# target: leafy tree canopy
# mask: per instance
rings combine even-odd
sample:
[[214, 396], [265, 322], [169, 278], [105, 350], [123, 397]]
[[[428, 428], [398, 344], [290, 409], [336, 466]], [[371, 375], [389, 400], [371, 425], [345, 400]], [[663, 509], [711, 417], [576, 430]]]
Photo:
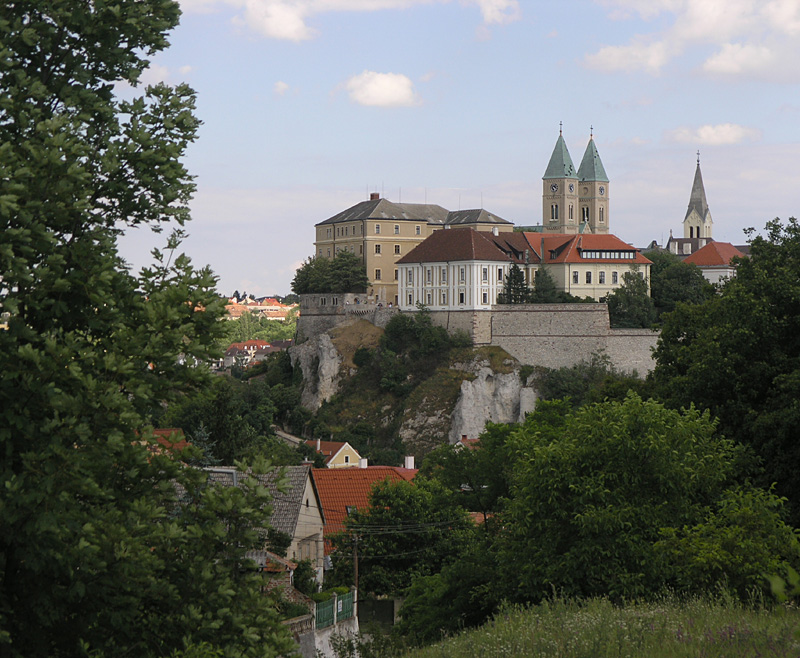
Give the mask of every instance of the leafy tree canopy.
[[717, 416], [724, 434], [754, 448], [763, 461], [762, 485], [777, 483], [777, 492], [790, 500], [794, 520], [800, 519], [800, 473], [796, 467], [800, 460], [800, 443], [797, 429], [800, 425], [800, 335], [797, 329], [800, 312], [800, 224], [793, 217], [784, 223], [777, 219], [768, 223], [764, 235], [751, 238], [750, 257], [738, 262], [735, 276], [722, 286], [718, 295], [700, 305], [681, 305], [666, 319], [655, 354], [657, 365], [651, 376], [659, 396], [672, 406], [679, 407], [693, 403]]
[[340, 251], [332, 260], [321, 256], [309, 258], [297, 271], [292, 282], [292, 291], [297, 294], [326, 293], [365, 293], [369, 284], [363, 259], [347, 251]]
[[611, 326], [618, 328], [646, 328], [652, 326], [656, 318], [654, 303], [648, 292], [648, 284], [641, 272], [631, 271], [622, 274], [622, 285], [611, 292], [606, 298]]
[[696, 304], [704, 302], [714, 294], [714, 286], [707, 281], [699, 268], [691, 263], [687, 263], [668, 251], [655, 250], [646, 253], [647, 258], [652, 261], [650, 276], [651, 294], [657, 315], [659, 319], [663, 314], [672, 312], [680, 302]]
[[[180, 232], [167, 239], [167, 253], [155, 252], [153, 265], [134, 276], [118, 255], [116, 239], [125, 227], [185, 223], [193, 184], [180, 159], [198, 128], [191, 89], [156, 85], [131, 102], [114, 99], [114, 82], [136, 83], [150, 56], [166, 46], [166, 33], [178, 23], [179, 7], [170, 0], [121, 0], [113, 4], [68, 1], [47, 3], [7, 2], [0, 12], [0, 267], [0, 311], [7, 315], [7, 329], [0, 330], [0, 543], [0, 653], [7, 656], [162, 656], [200, 646], [232, 656], [272, 656], [289, 653], [293, 645], [243, 552], [262, 543], [256, 531], [268, 512], [262, 488], [246, 486], [219, 493], [207, 488], [204, 473], [148, 449], [149, 420], [180, 393], [204, 387], [211, 376], [201, 365], [212, 355], [222, 308], [210, 271], [194, 269], [186, 256], [176, 254]], [[182, 484], [183, 500], [177, 501], [175, 482]]]
[[[564, 415], [539, 416], [551, 403], [542, 404], [542, 410], [530, 415], [523, 429], [513, 435], [517, 459], [510, 501], [503, 519], [508, 530], [501, 543], [499, 563], [505, 567], [512, 597], [538, 601], [554, 588], [569, 596], [608, 596], [619, 599], [655, 594], [666, 585], [702, 592], [723, 577], [744, 596], [749, 588], [765, 584], [762, 574], [784, 572], [787, 565], [800, 559], [796, 534], [782, 519], [780, 498], [740, 482], [745, 452], [733, 442], [719, 437], [710, 416], [691, 409], [680, 413], [630, 394], [624, 401], [593, 404]], [[735, 543], [748, 535], [748, 542]]]

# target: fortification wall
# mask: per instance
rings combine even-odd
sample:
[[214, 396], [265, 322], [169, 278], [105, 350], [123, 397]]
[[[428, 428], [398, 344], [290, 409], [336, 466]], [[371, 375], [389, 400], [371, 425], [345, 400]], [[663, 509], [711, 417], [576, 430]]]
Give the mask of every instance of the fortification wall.
[[367, 303], [366, 294], [347, 294], [323, 294], [301, 295], [300, 310], [297, 328], [297, 343], [302, 342], [336, 327], [348, 324], [358, 319], [365, 319], [376, 326], [384, 328], [393, 315], [400, 311], [396, 308], [383, 306], [372, 302]]
[[[606, 304], [497, 305], [490, 310], [458, 311], [431, 311], [432, 321], [451, 332], [462, 331], [467, 333], [475, 345], [497, 345], [524, 364], [540, 365], [551, 368], [567, 367], [590, 358], [592, 354], [604, 352], [618, 370], [645, 376], [654, 366], [652, 351], [658, 339], [659, 332], [642, 329], [611, 329]], [[362, 303], [364, 295], [301, 295], [301, 313], [298, 323], [298, 342], [361, 318], [365, 319], [383, 328], [399, 309], [384, 307], [371, 303]]]

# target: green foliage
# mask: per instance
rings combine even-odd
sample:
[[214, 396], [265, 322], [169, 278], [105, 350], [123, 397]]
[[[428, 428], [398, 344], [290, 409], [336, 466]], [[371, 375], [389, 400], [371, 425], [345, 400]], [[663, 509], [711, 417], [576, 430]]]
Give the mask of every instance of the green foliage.
[[765, 235], [752, 238], [750, 256], [737, 264], [737, 275], [722, 286], [718, 295], [700, 305], [680, 305], [666, 319], [655, 354], [657, 365], [651, 377], [660, 398], [676, 408], [693, 403], [716, 416], [725, 435], [752, 447], [763, 462], [764, 469], [758, 480], [764, 487], [776, 482], [776, 493], [789, 499], [793, 520], [800, 519], [800, 445], [797, 439], [797, 429], [800, 424], [800, 335], [797, 329], [800, 312], [800, 226], [794, 218], [785, 223], [776, 220], [767, 224]]
[[531, 299], [531, 291], [528, 287], [526, 282], [524, 273], [517, 263], [512, 263], [503, 285], [503, 292], [498, 295], [498, 304], [522, 304], [529, 303]]
[[[513, 435], [517, 461], [511, 498], [503, 517], [509, 531], [504, 535], [500, 561], [508, 575], [510, 599], [524, 591], [523, 600], [540, 600], [554, 587], [569, 596], [608, 596], [620, 600], [652, 594], [667, 585], [684, 589], [704, 589], [710, 577], [723, 577], [742, 594], [761, 583], [761, 568], [783, 568], [800, 557], [794, 531], [783, 524], [780, 514], [781, 501], [772, 494], [735, 482], [743, 467], [744, 451], [732, 442], [718, 437], [709, 416], [692, 409], [679, 413], [631, 394], [624, 401], [594, 404], [557, 418], [542, 419], [540, 410], [529, 416], [523, 429]], [[704, 563], [712, 571], [706, 578], [694, 579]], [[751, 538], [732, 551], [730, 538]]]
[[541, 367], [533, 368], [536, 389], [540, 399], [551, 400], [568, 398], [575, 408], [590, 402], [599, 402], [606, 398], [623, 399], [629, 390], [640, 392], [645, 388], [644, 382], [634, 375], [620, 373], [614, 367], [609, 357], [603, 353], [592, 354], [590, 361], [581, 361], [573, 366], [552, 369]]
[[226, 319], [222, 324], [222, 334], [218, 342], [220, 350], [224, 352], [232, 343], [253, 340], [259, 340], [272, 341], [293, 339], [296, 333], [297, 321], [297, 315], [295, 310], [289, 314], [286, 321], [271, 320], [266, 318], [259, 318], [249, 312], [243, 313], [238, 319]]
[[333, 539], [334, 582], [350, 584], [353, 572], [354, 543], [357, 537], [359, 562], [359, 591], [377, 594], [401, 594], [414, 576], [435, 574], [448, 562], [456, 558], [464, 544], [474, 532], [474, 527], [468, 516], [456, 503], [453, 496], [436, 482], [420, 480], [414, 484], [404, 481], [395, 482], [388, 480], [375, 486], [371, 495], [369, 510], [357, 511], [346, 519], [346, 531]]
[[648, 284], [639, 271], [630, 271], [623, 274], [622, 278], [623, 284], [614, 290], [606, 297], [611, 325], [616, 328], [646, 328], [652, 326], [656, 318], [653, 301], [648, 292]]
[[362, 367], [367, 365], [371, 362], [373, 358], [373, 354], [371, 350], [367, 348], [363, 347], [358, 347], [353, 356], [353, 363], [358, 367]]
[[647, 253], [647, 258], [653, 262], [650, 271], [651, 296], [659, 319], [664, 314], [674, 311], [678, 303], [698, 304], [710, 299], [714, 292], [714, 286], [707, 281], [698, 267], [690, 263], [686, 263], [675, 255], [667, 251], [654, 250]]
[[313, 566], [310, 560], [306, 559], [298, 562], [294, 573], [293, 584], [296, 589], [305, 595], [310, 596], [318, 591], [318, 585], [316, 579], [316, 574]]
[[341, 251], [332, 259], [319, 256], [310, 258], [298, 269], [292, 282], [292, 291], [297, 294], [326, 293], [364, 293], [369, 283], [363, 259], [349, 252]]
[[[166, 46], [166, 34], [178, 23], [179, 5], [167, 0], [121, 0], [113, 4], [66, 2], [4, 4], [0, 21], [0, 259], [2, 312], [8, 314], [8, 328], [0, 331], [0, 584], [0, 652], [5, 656], [164, 656], [184, 651], [184, 655], [260, 656], [287, 653], [293, 646], [243, 553], [261, 543], [253, 528], [264, 523], [267, 500], [257, 486], [222, 492], [206, 485], [204, 473], [148, 449], [150, 419], [180, 394], [206, 386], [211, 375], [203, 365], [213, 355], [222, 307], [209, 269], [196, 269], [178, 250], [182, 231], [173, 232], [148, 268], [134, 275], [116, 251], [119, 232], [133, 226], [160, 230], [166, 222], [187, 222], [193, 185], [181, 161], [199, 123], [193, 114], [194, 94], [187, 86], [156, 85], [132, 101], [115, 100], [114, 83], [135, 83], [151, 57]], [[177, 502], [175, 483], [181, 484], [189, 505]]]

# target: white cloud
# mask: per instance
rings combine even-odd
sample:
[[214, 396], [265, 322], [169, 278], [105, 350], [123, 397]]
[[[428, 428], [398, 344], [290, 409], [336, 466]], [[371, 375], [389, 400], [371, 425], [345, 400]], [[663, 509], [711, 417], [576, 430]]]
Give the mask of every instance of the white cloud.
[[735, 44], [724, 44], [721, 50], [706, 60], [703, 66], [703, 70], [709, 73], [719, 73], [732, 75], [746, 73], [756, 73], [772, 65], [775, 60], [775, 54], [766, 46]]
[[282, 81], [275, 82], [273, 89], [275, 94], [281, 96], [283, 96], [289, 88], [288, 84]]
[[413, 106], [419, 103], [412, 81], [406, 75], [393, 73], [379, 73], [371, 71], [365, 71], [360, 74], [349, 78], [344, 85], [348, 92], [351, 100], [357, 104], [369, 106], [388, 107]]
[[[449, 2], [451, 0], [180, 0], [183, 11], [202, 13], [215, 11], [226, 5], [242, 10], [242, 14], [237, 16], [234, 21], [270, 38], [298, 41], [309, 40], [318, 33], [308, 25], [308, 20], [319, 14], [334, 12], [366, 12], [395, 9], [407, 9], [420, 5]], [[478, 6], [485, 25], [502, 25], [518, 20], [521, 14], [519, 0], [461, 0], [462, 4]]]
[[652, 73], [658, 73], [670, 58], [671, 54], [668, 44], [664, 42], [658, 42], [646, 43], [644, 38], [627, 46], [607, 46], [600, 49], [597, 53], [586, 56], [585, 63], [590, 68], [606, 71], [633, 71], [642, 70]]
[[741, 125], [730, 123], [713, 125], [704, 125], [697, 128], [681, 127], [666, 134], [667, 140], [679, 143], [714, 146], [739, 144], [745, 142], [757, 141], [761, 135], [760, 131]]
[[170, 70], [165, 66], [151, 63], [149, 67], [143, 71], [140, 77], [140, 84], [147, 85], [154, 85], [163, 82], [168, 83], [170, 79]]
[[609, 44], [584, 58], [587, 67], [610, 71], [644, 71], [655, 75], [675, 58], [695, 49], [699, 52], [710, 46], [716, 46], [716, 52], [702, 64], [701, 70], [708, 75], [765, 75], [783, 82], [794, 80], [797, 76], [790, 66], [774, 67], [776, 60], [796, 61], [800, 54], [800, 0], [595, 0], [608, 9], [611, 19], [629, 19], [636, 16], [647, 21], [663, 14], [673, 15], [668, 27], [635, 35], [627, 45]]

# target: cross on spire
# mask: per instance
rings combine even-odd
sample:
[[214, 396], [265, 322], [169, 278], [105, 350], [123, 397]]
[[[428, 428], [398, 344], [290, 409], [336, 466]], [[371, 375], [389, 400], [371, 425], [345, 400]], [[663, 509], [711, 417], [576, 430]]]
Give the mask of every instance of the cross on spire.
[[559, 123], [559, 134], [562, 135], [563, 123], [561, 120]]

